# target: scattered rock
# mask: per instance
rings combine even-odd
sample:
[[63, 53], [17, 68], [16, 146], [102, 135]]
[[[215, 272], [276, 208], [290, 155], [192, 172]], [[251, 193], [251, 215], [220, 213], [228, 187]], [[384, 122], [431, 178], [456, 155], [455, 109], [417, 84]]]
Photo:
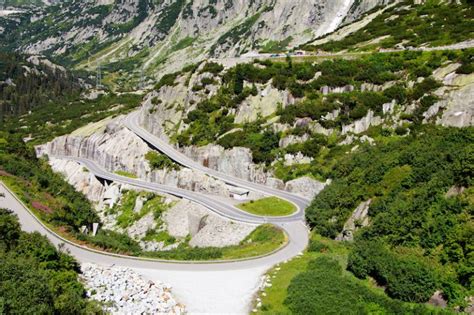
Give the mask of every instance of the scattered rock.
[[185, 307], [177, 302], [171, 294], [171, 287], [164, 284], [145, 280], [143, 277], [131, 269], [119, 267], [106, 267], [88, 263], [81, 266], [82, 275], [80, 277], [86, 288], [88, 297], [103, 303], [104, 307], [104, 311], [114, 314], [185, 314]]

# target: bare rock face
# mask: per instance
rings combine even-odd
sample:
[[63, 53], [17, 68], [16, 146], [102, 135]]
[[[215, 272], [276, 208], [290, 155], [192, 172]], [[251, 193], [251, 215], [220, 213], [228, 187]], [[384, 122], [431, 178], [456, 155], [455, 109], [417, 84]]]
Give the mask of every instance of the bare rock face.
[[154, 229], [157, 225], [157, 224], [154, 217], [154, 214], [155, 213], [151, 212], [144, 216], [129, 227], [127, 229], [127, 234], [133, 238], [138, 239], [143, 238], [146, 234], [148, 230], [150, 230]]
[[457, 90], [450, 92], [446, 98], [433, 106], [437, 105], [445, 110], [437, 123], [444, 126], [461, 127], [474, 126], [474, 84], [469, 84]]
[[235, 122], [239, 124], [246, 122], [254, 122], [259, 116], [264, 117], [274, 114], [277, 110], [279, 105], [285, 107], [295, 103], [295, 99], [288, 90], [281, 91], [273, 87], [270, 82], [262, 86], [257, 86], [258, 92], [257, 96], [251, 96], [242, 102], [239, 106], [236, 113]]
[[47, 155], [84, 157], [93, 160], [106, 169], [113, 172], [121, 170], [129, 172], [134, 174], [141, 178], [162, 184], [174, 186], [195, 191], [217, 194], [223, 196], [228, 196], [229, 193], [225, 183], [212, 178], [199, 171], [183, 168], [179, 170], [160, 170], [152, 171], [145, 158], [146, 153], [150, 151], [149, 146], [133, 133], [119, 124], [119, 121], [115, 121], [107, 126], [106, 130], [102, 133], [95, 133], [88, 137], [72, 136], [71, 135], [60, 137], [42, 146], [37, 147], [37, 151], [38, 155], [47, 154]]
[[63, 174], [68, 182], [76, 188], [76, 190], [84, 194], [90, 200], [94, 202], [99, 202], [105, 190], [101, 183], [100, 183], [92, 173], [90, 173], [79, 164], [76, 162], [52, 158], [49, 162], [52, 168], [55, 172], [59, 172]]
[[437, 79], [441, 80], [448, 86], [444, 86], [435, 92], [442, 99], [433, 105], [423, 114], [425, 123], [432, 119], [436, 118], [436, 123], [443, 126], [460, 127], [474, 126], [474, 97], [474, 75], [459, 75], [454, 72], [459, 66], [459, 64], [452, 64], [439, 69], [435, 73]]
[[281, 148], [285, 148], [293, 144], [303, 143], [304, 142], [308, 140], [309, 140], [310, 136], [307, 134], [305, 134], [302, 136], [289, 135], [283, 138], [279, 141], [279, 147]]
[[347, 221], [344, 226], [343, 230], [336, 238], [336, 240], [343, 241], [353, 241], [353, 233], [361, 227], [366, 227], [369, 223], [368, 211], [372, 200], [369, 200], [360, 204], [354, 211], [351, 216]]
[[374, 112], [371, 110], [369, 110], [368, 114], [364, 117], [359, 120], [356, 121], [349, 125], [346, 125], [342, 127], [342, 135], [344, 135], [350, 133], [358, 134], [364, 132], [368, 130], [370, 126], [374, 126], [379, 125], [383, 123], [383, 119], [381, 117], [375, 116]]
[[365, 12], [367, 12], [373, 9], [378, 6], [383, 6], [388, 4], [394, 2], [394, 0], [364, 0], [362, 1], [352, 1], [351, 7], [347, 15], [344, 20], [344, 24], [350, 23], [354, 21], [359, 17]]
[[262, 166], [257, 165], [252, 162], [252, 153], [248, 148], [236, 147], [226, 150], [222, 147], [217, 145], [209, 144], [209, 145], [202, 147], [191, 146], [182, 148], [181, 150], [184, 154], [203, 165], [210, 168], [229, 175], [250, 181], [267, 185], [271, 187], [281, 187], [280, 183], [276, 184], [277, 179], [273, 178], [271, 174], [265, 172]]
[[315, 180], [309, 177], [303, 177], [290, 181], [288, 181], [285, 186], [285, 190], [302, 196], [309, 199], [312, 199], [324, 189], [330, 182], [323, 183]]
[[167, 226], [168, 231], [171, 236], [178, 237], [184, 237], [191, 235], [190, 245], [196, 247], [221, 247], [233, 245], [237, 245], [255, 229], [256, 225], [232, 221], [219, 216], [215, 214], [199, 204], [193, 203], [186, 200], [181, 200], [163, 215], [163, 219]]

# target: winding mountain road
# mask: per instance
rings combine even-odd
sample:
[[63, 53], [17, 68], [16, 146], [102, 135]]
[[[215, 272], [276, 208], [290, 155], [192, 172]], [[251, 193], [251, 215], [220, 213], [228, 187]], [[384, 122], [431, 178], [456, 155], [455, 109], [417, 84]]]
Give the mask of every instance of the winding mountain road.
[[72, 160], [81, 164], [97, 177], [107, 180], [130, 185], [148, 190], [172, 195], [192, 201], [202, 205], [219, 215], [234, 220], [253, 224], [272, 223], [286, 231], [289, 243], [281, 249], [266, 256], [242, 260], [228, 261], [187, 262], [168, 261], [126, 256], [102, 252], [68, 241], [44, 225], [16, 196], [0, 183], [0, 189], [5, 193], [6, 207], [13, 210], [17, 214], [22, 225], [27, 231], [38, 231], [46, 235], [56, 245], [62, 244], [79, 261], [115, 265], [126, 267], [149, 269], [195, 271], [221, 271], [252, 268], [262, 266], [271, 266], [296, 256], [306, 248], [309, 237], [307, 228], [304, 222], [304, 210], [309, 204], [309, 200], [285, 191], [278, 190], [230, 176], [205, 167], [188, 158], [164, 141], [153, 135], [141, 127], [138, 122], [138, 112], [129, 115], [124, 122], [127, 127], [148, 143], [177, 162], [187, 167], [200, 170], [229, 184], [288, 200], [296, 205], [298, 210], [294, 214], [283, 217], [263, 217], [250, 214], [239, 209], [230, 204], [208, 195], [179, 188], [127, 177], [109, 172], [92, 161], [85, 158], [66, 156], [55, 156], [58, 158]]
[[246, 180], [234, 177], [209, 168], [193, 160], [177, 150], [175, 148], [165, 141], [152, 134], [141, 126], [139, 122], [139, 112], [137, 111], [128, 115], [123, 122], [125, 126], [149, 144], [179, 164], [189, 168], [199, 170], [205, 173], [223, 181], [228, 184], [269, 195], [275, 196], [290, 201], [296, 205], [298, 209], [296, 213], [289, 217], [286, 217], [285, 220], [296, 218], [302, 220], [304, 219], [304, 209], [310, 204], [310, 200], [286, 191], [272, 188], [261, 184], [250, 182]]

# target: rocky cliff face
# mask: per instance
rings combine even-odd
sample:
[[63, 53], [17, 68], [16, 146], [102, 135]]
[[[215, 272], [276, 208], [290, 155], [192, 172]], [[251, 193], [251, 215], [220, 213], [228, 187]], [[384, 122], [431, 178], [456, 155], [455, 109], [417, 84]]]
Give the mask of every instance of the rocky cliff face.
[[141, 178], [157, 183], [179, 187], [184, 189], [215, 194], [223, 196], [229, 196], [228, 190], [225, 184], [210, 177], [201, 172], [189, 169], [183, 168], [179, 170], [161, 170], [153, 171], [146, 161], [145, 156], [150, 150], [147, 144], [134, 134], [120, 125], [120, 119], [108, 125], [105, 132], [95, 133], [87, 137], [69, 135], [57, 138], [51, 142], [37, 148], [38, 154], [58, 155], [57, 156], [65, 155], [83, 157], [96, 161], [100, 165], [110, 171], [124, 171], [132, 173]]
[[424, 122], [433, 121], [442, 126], [461, 127], [474, 126], [474, 100], [472, 96], [474, 95], [474, 74], [459, 74], [455, 73], [456, 69], [461, 65], [454, 63], [443, 67], [434, 72], [434, 76], [437, 80], [442, 82], [443, 86], [437, 90], [435, 94], [441, 99], [430, 107], [424, 114]]

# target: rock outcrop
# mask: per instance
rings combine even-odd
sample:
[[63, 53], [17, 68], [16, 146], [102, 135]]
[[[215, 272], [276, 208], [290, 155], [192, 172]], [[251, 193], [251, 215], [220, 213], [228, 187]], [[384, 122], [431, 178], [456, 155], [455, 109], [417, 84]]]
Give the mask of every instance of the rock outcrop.
[[93, 174], [89, 172], [79, 164], [75, 162], [71, 161], [63, 160], [59, 159], [51, 158], [49, 162], [53, 170], [56, 172], [62, 173], [70, 184], [76, 188], [76, 190], [82, 193], [90, 200], [94, 202], [99, 202], [102, 198], [105, 191], [104, 187]]
[[383, 119], [379, 116], [375, 116], [374, 112], [371, 110], [369, 110], [367, 115], [359, 120], [356, 121], [351, 124], [343, 126], [342, 128], [342, 132], [340, 132], [344, 135], [350, 133], [358, 134], [364, 132], [368, 130], [370, 126], [374, 126], [379, 125], [383, 123]]
[[94, 300], [99, 301], [107, 313], [116, 314], [185, 314], [185, 307], [176, 301], [171, 292], [171, 288], [165, 284], [148, 281], [130, 268], [114, 267], [103, 266], [92, 264], [82, 264], [81, 269], [82, 273], [80, 277], [86, 288], [88, 297]]
[[336, 237], [336, 240], [343, 241], [353, 241], [354, 233], [356, 230], [362, 227], [368, 226], [369, 222], [368, 211], [372, 200], [369, 200], [361, 203], [354, 211], [351, 216], [344, 225], [342, 232]]
[[190, 202], [186, 200], [181, 200], [174, 206], [167, 211], [163, 216], [163, 220], [167, 226], [168, 231], [171, 236], [182, 238], [190, 235], [191, 237], [189, 244], [196, 247], [221, 247], [233, 245], [237, 245], [257, 227], [256, 225], [232, 221], [216, 215], [204, 207], [195, 203]]
[[235, 122], [239, 124], [247, 122], [253, 122], [259, 117], [266, 117], [275, 113], [279, 106], [285, 107], [295, 103], [295, 99], [288, 90], [281, 91], [273, 87], [270, 82], [263, 86], [257, 85], [258, 94], [255, 96], [250, 96], [240, 104], [235, 114]]
[[432, 118], [436, 118], [436, 123], [443, 126], [460, 127], [474, 126], [474, 75], [459, 75], [454, 72], [459, 66], [459, 64], [451, 64], [435, 71], [435, 77], [446, 85], [436, 91], [437, 96], [442, 99], [433, 105], [423, 114], [424, 118], [424, 122], [429, 122]]
[[311, 200], [318, 194], [328, 185], [330, 184], [330, 179], [325, 183], [320, 182], [309, 177], [302, 177], [287, 182], [285, 186], [285, 190], [302, 196], [306, 198]]
[[227, 150], [220, 146], [211, 144], [203, 147], [190, 146], [181, 149], [184, 154], [203, 165], [210, 168], [229, 175], [258, 183], [264, 184], [272, 187], [281, 186], [282, 182], [278, 184], [275, 183], [278, 179], [272, 177], [271, 174], [265, 172], [262, 166], [257, 165], [252, 162], [252, 153], [248, 148], [237, 147]]

